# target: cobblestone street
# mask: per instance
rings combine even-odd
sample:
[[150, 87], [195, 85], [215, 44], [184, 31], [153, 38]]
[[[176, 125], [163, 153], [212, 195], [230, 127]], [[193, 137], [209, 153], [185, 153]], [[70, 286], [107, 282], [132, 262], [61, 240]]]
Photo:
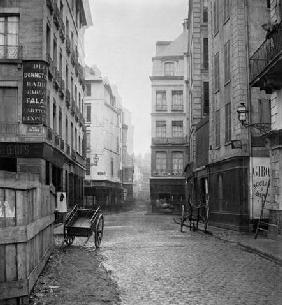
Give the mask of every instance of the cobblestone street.
[[275, 305], [281, 304], [282, 296], [282, 268], [269, 261], [254, 254], [247, 252], [239, 247], [199, 232], [187, 232], [183, 234], [179, 232], [177, 225], [173, 223], [171, 215], [145, 215], [146, 213], [142, 207], [134, 211], [107, 216], [103, 244], [100, 252], [105, 259], [104, 265], [107, 270], [111, 270], [113, 278], [118, 284], [122, 304], [142, 304], [146, 305], [153, 304], [171, 305], [184, 304], [198, 305], [208, 304], [233, 305], [252, 304]]

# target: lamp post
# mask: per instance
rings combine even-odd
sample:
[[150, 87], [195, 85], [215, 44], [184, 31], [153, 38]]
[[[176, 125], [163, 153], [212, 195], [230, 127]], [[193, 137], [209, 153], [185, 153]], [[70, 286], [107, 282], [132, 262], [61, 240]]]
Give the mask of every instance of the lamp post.
[[243, 126], [246, 128], [255, 128], [260, 131], [261, 134], [265, 134], [269, 132], [270, 130], [270, 123], [248, 123], [247, 120], [247, 115], [249, 111], [247, 109], [244, 103], [240, 103], [240, 104], [237, 109], [238, 117], [238, 119], [242, 125]]

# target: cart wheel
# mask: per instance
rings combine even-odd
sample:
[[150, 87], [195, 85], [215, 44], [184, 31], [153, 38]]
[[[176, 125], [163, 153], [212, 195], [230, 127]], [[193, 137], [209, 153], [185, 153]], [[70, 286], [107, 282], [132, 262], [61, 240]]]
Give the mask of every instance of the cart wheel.
[[183, 228], [185, 219], [185, 209], [183, 204], [181, 207], [181, 212], [180, 227], [180, 232], [183, 232]]
[[99, 248], [100, 246], [103, 235], [104, 223], [104, 218], [102, 214], [100, 214], [96, 222], [94, 238], [95, 238], [95, 244], [96, 248]]
[[74, 236], [66, 236], [64, 240], [67, 245], [70, 246], [73, 242], [75, 238]]

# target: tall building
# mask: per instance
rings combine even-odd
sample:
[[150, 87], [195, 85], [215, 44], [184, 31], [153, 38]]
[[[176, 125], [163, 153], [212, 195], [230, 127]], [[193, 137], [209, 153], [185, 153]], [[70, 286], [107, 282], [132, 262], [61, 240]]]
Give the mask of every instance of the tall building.
[[[262, 27], [269, 14], [269, 1], [259, 0], [212, 0], [208, 1], [209, 9], [209, 72], [210, 96], [209, 119], [209, 187], [210, 221], [231, 228], [248, 229], [253, 222], [260, 216], [261, 200], [266, 190], [261, 186], [266, 183], [265, 179], [269, 179], [269, 155], [264, 146], [264, 141], [259, 130], [253, 127], [270, 122], [269, 96], [257, 88], [249, 88], [249, 58], [265, 38], [265, 32]], [[252, 126], [242, 125], [238, 119], [237, 111], [239, 106], [245, 106], [248, 110], [248, 119]]]
[[185, 83], [184, 79], [185, 71], [185, 54], [187, 50], [187, 43], [188, 35], [186, 22], [183, 23], [183, 33], [173, 41], [158, 41], [156, 44], [156, 54], [152, 59], [153, 63], [152, 76], [150, 77], [152, 89], [152, 103], [151, 124], [152, 128], [151, 133], [152, 137], [151, 150], [151, 167], [150, 190], [150, 196], [153, 204], [158, 200], [179, 203], [185, 199], [185, 180], [183, 172], [184, 166], [187, 162], [188, 158], [187, 117], [188, 110], [184, 95]]
[[133, 201], [133, 182], [134, 166], [133, 143], [133, 136], [134, 128], [132, 124], [131, 117], [131, 113], [127, 109], [123, 107], [122, 112], [122, 183], [124, 190], [124, 199], [128, 201]]
[[208, 193], [208, 167], [209, 119], [209, 64], [208, 41], [208, 1], [196, 0], [189, 1], [189, 12], [187, 21], [189, 34], [188, 43], [188, 62], [187, 60], [188, 79], [186, 88], [187, 92], [186, 96], [188, 101], [189, 110], [188, 111], [188, 134], [190, 154], [189, 155], [189, 161], [185, 169], [187, 181], [187, 199], [194, 203], [201, 201], [205, 201]]
[[67, 192], [67, 201], [70, 206], [83, 200], [83, 183], [85, 168], [85, 160], [83, 154], [84, 122], [83, 116], [84, 56], [83, 39], [85, 28], [92, 24], [88, 1], [46, 0], [12, 0], [10, 1], [0, 1], [0, 164], [0, 170], [15, 172], [27, 172], [38, 173], [42, 182], [48, 184], [53, 184], [57, 191]]
[[269, 218], [270, 224], [269, 229], [276, 233], [282, 233], [282, 203], [281, 199], [282, 165], [281, 133], [282, 127], [282, 105], [281, 58], [282, 45], [281, 43], [282, 35], [282, 1], [269, 1], [269, 14], [264, 16], [266, 18], [261, 23], [266, 31], [266, 39], [258, 45], [257, 49], [253, 49], [252, 55], [250, 58], [250, 74], [249, 78], [251, 86], [255, 88], [259, 88], [272, 95], [270, 103], [271, 109], [271, 129], [267, 136], [271, 159], [270, 173], [272, 197], [271, 204], [269, 208], [270, 213]]
[[85, 194], [85, 204], [89, 206], [98, 204], [104, 206], [119, 204], [123, 197], [123, 190], [121, 182], [122, 158], [122, 111], [120, 98], [116, 88], [110, 84], [108, 80], [102, 76], [97, 67], [90, 68], [86, 67], [86, 96], [84, 102], [86, 125], [87, 152], [86, 167]]

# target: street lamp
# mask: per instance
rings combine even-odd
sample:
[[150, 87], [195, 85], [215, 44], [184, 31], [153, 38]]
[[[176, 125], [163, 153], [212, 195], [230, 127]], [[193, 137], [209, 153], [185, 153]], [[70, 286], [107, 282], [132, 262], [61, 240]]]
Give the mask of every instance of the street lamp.
[[240, 103], [240, 104], [237, 109], [238, 117], [239, 120], [243, 127], [244, 126], [246, 128], [252, 128], [252, 127], [257, 129], [263, 134], [268, 133], [270, 130], [270, 123], [253, 123], [251, 124], [247, 122], [247, 115], [249, 111], [247, 109], [244, 103]]

